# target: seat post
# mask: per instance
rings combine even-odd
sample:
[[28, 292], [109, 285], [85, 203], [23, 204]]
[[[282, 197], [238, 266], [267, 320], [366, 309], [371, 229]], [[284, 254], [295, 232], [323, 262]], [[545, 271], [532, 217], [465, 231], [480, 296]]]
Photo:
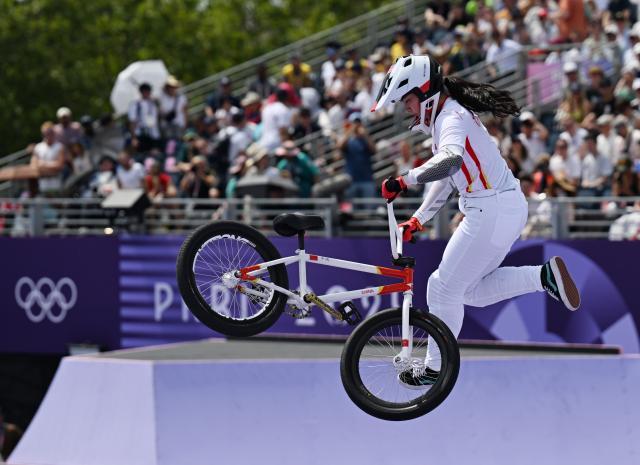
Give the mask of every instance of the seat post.
[[300, 250], [304, 250], [305, 246], [304, 244], [304, 240], [305, 232], [303, 231], [299, 231], [298, 234], [298, 249]]

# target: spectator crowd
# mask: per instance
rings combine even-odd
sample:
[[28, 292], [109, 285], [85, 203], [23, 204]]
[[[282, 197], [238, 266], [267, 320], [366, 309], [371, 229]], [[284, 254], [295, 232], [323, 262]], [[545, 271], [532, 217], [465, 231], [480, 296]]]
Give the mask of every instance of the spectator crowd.
[[[350, 185], [339, 194], [346, 199], [377, 196], [378, 186], [374, 164], [376, 152], [390, 150], [399, 173], [422, 162], [427, 153], [418, 153], [408, 142], [392, 143], [371, 137], [377, 123], [393, 115], [369, 112], [390, 64], [400, 55], [429, 53], [442, 64], [445, 75], [460, 72], [480, 63], [488, 63], [489, 81], [515, 73], [524, 61], [542, 63], [562, 72], [561, 103], [550, 110], [535, 107], [510, 119], [483, 118], [506, 160], [531, 197], [552, 196], [640, 195], [640, 28], [637, 5], [628, 1], [534, 0], [474, 0], [466, 2], [431, 1], [419, 22], [398, 18], [392, 43], [377, 44], [368, 56], [335, 41], [327, 42], [325, 61], [316, 69], [305, 62], [301, 54], [292, 54], [284, 67], [275, 71], [266, 61], [257, 65], [254, 76], [245, 83], [233, 83], [229, 77], [221, 78], [218, 89], [207, 97], [202, 114], [190, 114], [181, 82], [170, 75], [157, 99], [150, 85], [142, 82], [138, 99], [130, 104], [122, 146], [113, 154], [95, 149], [96, 123], [86, 116], [76, 122], [69, 108], [59, 108], [56, 121], [42, 124], [42, 141], [30, 147], [33, 166], [37, 166], [41, 176], [36, 187], [41, 195], [58, 196], [77, 185], [77, 195], [103, 197], [119, 188], [143, 187], [153, 201], [171, 197], [202, 198], [234, 197], [250, 191], [250, 179], [258, 176], [267, 187], [264, 195], [311, 197], [318, 182], [343, 172], [350, 177]], [[241, 96], [236, 89], [247, 89]]]

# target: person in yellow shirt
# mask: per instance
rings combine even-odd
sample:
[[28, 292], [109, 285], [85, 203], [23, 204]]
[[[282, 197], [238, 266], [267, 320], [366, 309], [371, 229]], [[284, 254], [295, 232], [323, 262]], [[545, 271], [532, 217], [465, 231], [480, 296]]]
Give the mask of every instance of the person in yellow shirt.
[[411, 54], [411, 45], [409, 42], [409, 37], [405, 30], [398, 30], [395, 35], [395, 40], [390, 49], [391, 61], [395, 62], [398, 57], [407, 56]]
[[310, 75], [312, 71], [310, 65], [301, 61], [300, 55], [297, 54], [293, 54], [290, 59], [290, 63], [286, 64], [282, 69], [282, 73], [284, 81], [292, 85], [297, 90], [303, 87], [310, 86], [311, 82]]

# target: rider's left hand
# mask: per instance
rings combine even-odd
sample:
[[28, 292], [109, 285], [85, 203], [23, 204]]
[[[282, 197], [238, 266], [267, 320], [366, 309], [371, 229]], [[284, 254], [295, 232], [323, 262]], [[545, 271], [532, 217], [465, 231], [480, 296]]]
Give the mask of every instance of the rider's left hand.
[[390, 177], [386, 179], [382, 182], [382, 196], [389, 201], [393, 201], [401, 192], [407, 192], [407, 185], [402, 176], [398, 176], [398, 177], [394, 179]]

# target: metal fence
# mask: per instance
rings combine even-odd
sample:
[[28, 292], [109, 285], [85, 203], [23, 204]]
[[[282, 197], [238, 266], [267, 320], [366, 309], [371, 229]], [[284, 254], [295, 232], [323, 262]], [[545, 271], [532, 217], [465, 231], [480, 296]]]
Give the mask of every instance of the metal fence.
[[[72, 235], [98, 235], [122, 233], [169, 234], [184, 234], [207, 222], [219, 220], [234, 220], [249, 224], [268, 234], [273, 234], [272, 221], [280, 213], [295, 211], [323, 216], [325, 227], [320, 231], [310, 231], [310, 235], [327, 237], [346, 236], [386, 236], [388, 232], [385, 205], [380, 198], [357, 199], [352, 202], [339, 202], [334, 198], [312, 199], [261, 199], [246, 197], [242, 199], [220, 200], [166, 199], [153, 205], [140, 216], [121, 210], [102, 209], [100, 199], [0, 199], [0, 235], [10, 237]], [[632, 211], [633, 202], [640, 202], [640, 197], [583, 197], [577, 198], [552, 198], [529, 201], [529, 221], [523, 234], [525, 238], [582, 239], [590, 238], [607, 239], [613, 221]], [[451, 200], [427, 226], [427, 236], [431, 238], [448, 238], [460, 218], [456, 201]], [[409, 218], [421, 203], [421, 198], [401, 198], [396, 201], [396, 216], [400, 219]]]

